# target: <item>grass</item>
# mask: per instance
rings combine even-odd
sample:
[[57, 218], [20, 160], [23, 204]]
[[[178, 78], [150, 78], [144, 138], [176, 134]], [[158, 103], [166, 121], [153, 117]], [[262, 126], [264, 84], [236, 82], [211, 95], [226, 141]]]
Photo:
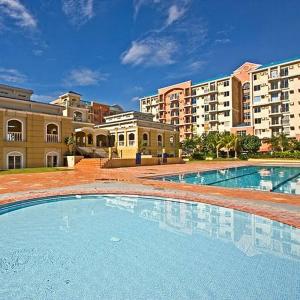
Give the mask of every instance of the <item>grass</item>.
[[0, 176], [3, 175], [16, 174], [20, 174], [37, 173], [56, 172], [59, 171], [69, 171], [72, 169], [62, 168], [52, 168], [45, 167], [41, 168], [30, 168], [18, 169], [4, 170], [0, 170]]

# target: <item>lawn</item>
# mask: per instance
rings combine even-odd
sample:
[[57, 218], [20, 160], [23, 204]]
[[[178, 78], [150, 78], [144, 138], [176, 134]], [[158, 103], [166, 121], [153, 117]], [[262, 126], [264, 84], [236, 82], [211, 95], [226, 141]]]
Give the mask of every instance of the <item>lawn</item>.
[[1, 171], [0, 169], [0, 175], [18, 174], [36, 173], [54, 172], [61, 171], [69, 171], [72, 169], [64, 168], [50, 168], [44, 167], [42, 168], [29, 168], [19, 169], [3, 170]]

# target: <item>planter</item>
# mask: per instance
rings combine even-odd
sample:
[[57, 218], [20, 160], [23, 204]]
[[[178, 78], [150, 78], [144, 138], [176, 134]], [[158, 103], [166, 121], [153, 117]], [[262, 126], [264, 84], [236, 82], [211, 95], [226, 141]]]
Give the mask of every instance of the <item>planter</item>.
[[65, 165], [71, 168], [73, 168], [77, 162], [78, 163], [82, 158], [83, 160], [84, 156], [73, 156], [69, 155], [71, 156], [65, 156]]

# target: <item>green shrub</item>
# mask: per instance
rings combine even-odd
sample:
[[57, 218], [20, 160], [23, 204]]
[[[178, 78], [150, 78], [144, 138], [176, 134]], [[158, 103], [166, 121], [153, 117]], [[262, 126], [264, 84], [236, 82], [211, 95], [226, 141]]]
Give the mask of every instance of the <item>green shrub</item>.
[[258, 153], [251, 155], [251, 158], [271, 158], [288, 159], [300, 159], [300, 151], [284, 151], [280, 152], [274, 152], [262, 153]]
[[201, 152], [194, 152], [191, 156], [192, 159], [195, 160], [204, 160], [205, 158], [205, 154]]

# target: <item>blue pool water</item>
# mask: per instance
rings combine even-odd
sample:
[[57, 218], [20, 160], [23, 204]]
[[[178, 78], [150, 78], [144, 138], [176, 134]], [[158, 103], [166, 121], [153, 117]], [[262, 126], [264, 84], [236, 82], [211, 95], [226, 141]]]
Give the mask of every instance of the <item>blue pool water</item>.
[[208, 185], [225, 187], [236, 188], [240, 188], [260, 190], [293, 194], [300, 194], [300, 167], [266, 166], [247, 166], [245, 167], [238, 167], [218, 170], [214, 170], [203, 172], [190, 173], [184, 174], [159, 177], [157, 179], [168, 181], [202, 185]]
[[79, 197], [65, 197], [44, 199], [39, 202], [30, 202], [12, 206], [0, 207], [0, 299], [10, 300], [27, 299], [205, 299], [300, 299], [300, 230], [260, 217], [226, 208], [212, 206], [207, 204], [172, 201], [158, 198], [107, 195], [103, 196], [92, 195]]

